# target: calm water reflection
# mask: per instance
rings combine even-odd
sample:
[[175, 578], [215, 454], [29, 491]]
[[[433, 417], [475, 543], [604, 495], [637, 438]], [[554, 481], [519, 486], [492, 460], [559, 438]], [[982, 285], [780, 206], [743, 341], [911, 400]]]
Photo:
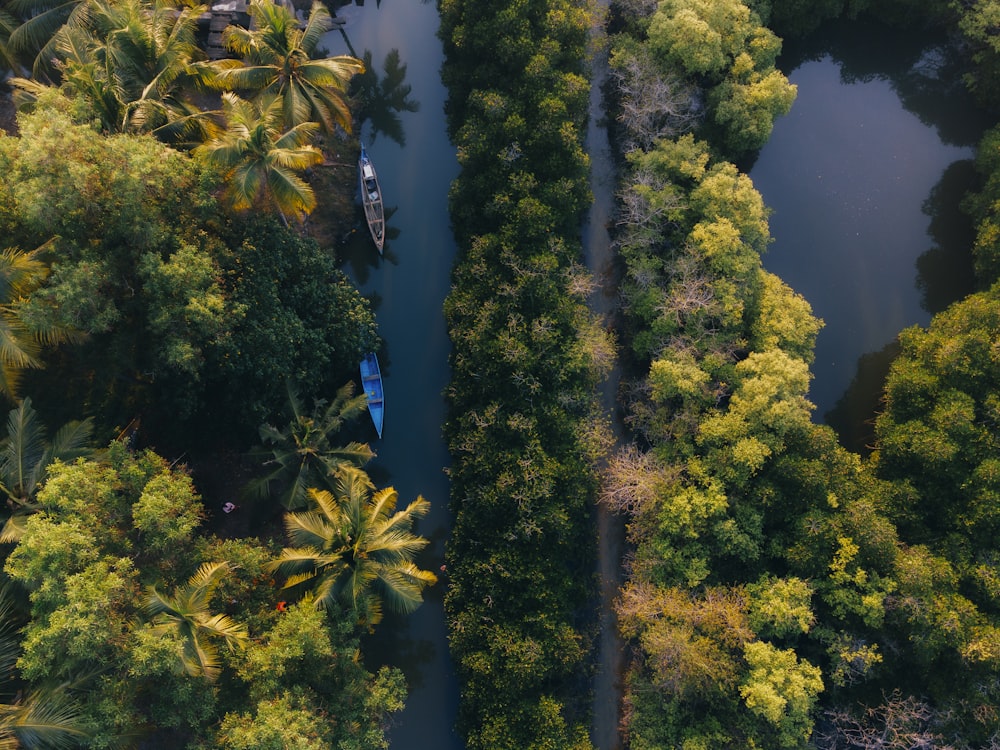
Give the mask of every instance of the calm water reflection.
[[[362, 224], [342, 250], [346, 270], [374, 301], [376, 317], [386, 347], [380, 354], [386, 404], [384, 438], [371, 443], [379, 456], [368, 467], [377, 486], [394, 486], [405, 504], [421, 494], [433, 504], [430, 514], [419, 522], [417, 531], [432, 541], [418, 563], [438, 573], [450, 527], [448, 480], [444, 472], [449, 460], [441, 429], [445, 414], [443, 393], [449, 378], [449, 346], [441, 305], [450, 287], [450, 273], [455, 251], [447, 210], [447, 191], [458, 170], [454, 148], [448, 142], [443, 110], [445, 94], [438, 75], [443, 56], [436, 35], [438, 17], [434, 3], [411, 1], [383, 4], [347, 5], [336, 10], [344, 26], [327, 34], [324, 44], [331, 54], [353, 54], [374, 61], [375, 77], [366, 79], [365, 121], [360, 133], [376, 166], [387, 207], [387, 238], [384, 257], [380, 259]], [[370, 668], [389, 663], [404, 670], [411, 693], [390, 734], [392, 750], [460, 750], [464, 747], [453, 730], [457, 713], [458, 687], [446, 640], [447, 633], [442, 600], [446, 579], [444, 575], [415, 614], [401, 620], [388, 617], [364, 646]]]
[[773, 135], [751, 170], [751, 176], [772, 211], [771, 228], [775, 241], [763, 262], [807, 299], [826, 324], [818, 337], [811, 399], [817, 404], [816, 418], [831, 423], [851, 449], [860, 450], [870, 441], [870, 425], [896, 336], [904, 326], [929, 323], [930, 315], [971, 291], [970, 228], [957, 203], [974, 176], [970, 160], [985, 121], [958, 84], [949, 50], [929, 35], [895, 32], [862, 23], [833, 26], [801, 47], [789, 49], [782, 62], [799, 95], [789, 115], [776, 122]]

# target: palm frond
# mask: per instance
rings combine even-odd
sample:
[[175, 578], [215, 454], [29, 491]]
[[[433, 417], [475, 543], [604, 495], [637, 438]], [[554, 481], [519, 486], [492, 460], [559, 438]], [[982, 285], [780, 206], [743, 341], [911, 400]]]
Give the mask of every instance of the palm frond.
[[415, 610], [422, 602], [422, 589], [429, 585], [433, 585], [437, 580], [436, 576], [428, 571], [421, 570], [412, 564], [379, 568], [379, 579], [382, 585], [381, 592], [384, 599], [391, 611], [407, 614]]
[[326, 6], [316, 0], [314, 0], [304, 29], [299, 44], [307, 55], [311, 56], [321, 41], [324, 34], [332, 28], [333, 24], [331, 16]]
[[31, 495], [37, 480], [37, 468], [45, 454], [45, 429], [32, 406], [30, 396], [9, 412], [7, 422], [7, 436], [3, 443], [0, 453], [0, 474], [3, 478], [6, 487], [17, 494], [19, 500]]
[[331, 543], [342, 536], [346, 538], [346, 528], [340, 528], [337, 524], [335, 519], [328, 519], [319, 513], [313, 512], [286, 513], [284, 520], [285, 529], [290, 541], [296, 548], [301, 549], [326, 551], [331, 549]]
[[348, 465], [363, 467], [377, 455], [371, 448], [368, 443], [352, 442], [345, 446], [329, 449], [320, 459], [329, 475], [334, 475], [341, 467]]
[[8, 544], [20, 542], [26, 530], [27, 521], [31, 514], [37, 510], [37, 506], [28, 506], [24, 512], [20, 511], [15, 511], [6, 521], [0, 531], [0, 543]]
[[79, 714], [74, 704], [59, 693], [47, 692], [35, 692], [26, 696], [20, 703], [15, 705], [12, 712], [3, 717], [3, 730], [16, 738], [19, 748], [26, 750], [59, 750], [77, 747], [88, 735], [79, 722]]
[[224, 614], [214, 614], [199, 624], [200, 628], [213, 636], [220, 637], [224, 640], [228, 648], [234, 650], [241, 647], [249, 641], [249, 633], [245, 625], [236, 621]]
[[214, 592], [223, 579], [231, 570], [229, 562], [207, 562], [202, 564], [188, 582], [184, 590], [189, 592], [193, 606], [198, 609], [207, 608]]

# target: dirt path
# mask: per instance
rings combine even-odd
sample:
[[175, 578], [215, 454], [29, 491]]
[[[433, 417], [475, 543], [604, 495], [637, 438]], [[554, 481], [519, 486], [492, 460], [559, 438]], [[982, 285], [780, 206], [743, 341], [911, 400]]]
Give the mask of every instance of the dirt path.
[[[591, 34], [600, 47], [593, 62], [590, 102], [590, 117], [586, 145], [591, 158], [591, 187], [594, 199], [583, 234], [585, 261], [599, 284], [589, 301], [590, 307], [610, 325], [616, 306], [617, 282], [608, 228], [613, 217], [615, 178], [607, 130], [603, 123], [604, 113], [602, 89], [608, 73], [603, 18]], [[624, 667], [624, 651], [612, 605], [622, 581], [621, 564], [624, 545], [624, 521], [598, 506], [599, 549], [598, 554], [598, 569], [601, 585], [600, 633], [598, 648], [598, 665], [594, 683], [592, 742], [597, 750], [621, 750], [622, 744], [619, 729]], [[620, 374], [617, 367], [604, 382], [601, 395], [604, 413], [610, 417], [615, 436], [620, 443], [623, 432], [617, 401], [617, 391]], [[599, 0], [599, 5], [606, 10], [608, 0]]]

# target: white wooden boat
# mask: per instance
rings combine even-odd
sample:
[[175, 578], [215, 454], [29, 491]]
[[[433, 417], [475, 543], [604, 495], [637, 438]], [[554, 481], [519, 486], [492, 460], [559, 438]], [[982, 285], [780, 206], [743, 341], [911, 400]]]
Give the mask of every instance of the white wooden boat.
[[383, 199], [375, 168], [362, 143], [359, 161], [359, 176], [361, 195], [365, 216], [371, 235], [380, 254], [382, 254], [383, 249], [385, 229]]

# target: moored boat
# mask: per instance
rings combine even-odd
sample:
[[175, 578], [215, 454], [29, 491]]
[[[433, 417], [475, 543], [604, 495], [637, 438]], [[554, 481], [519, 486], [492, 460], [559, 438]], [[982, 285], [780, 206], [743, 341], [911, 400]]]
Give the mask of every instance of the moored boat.
[[367, 397], [367, 405], [379, 438], [381, 438], [382, 434], [384, 411], [384, 401], [382, 381], [378, 360], [375, 353], [367, 353], [360, 363], [360, 370], [363, 388]]
[[358, 166], [361, 195], [365, 216], [371, 235], [380, 254], [383, 249], [385, 228], [384, 217], [383, 199], [375, 168], [362, 142]]

